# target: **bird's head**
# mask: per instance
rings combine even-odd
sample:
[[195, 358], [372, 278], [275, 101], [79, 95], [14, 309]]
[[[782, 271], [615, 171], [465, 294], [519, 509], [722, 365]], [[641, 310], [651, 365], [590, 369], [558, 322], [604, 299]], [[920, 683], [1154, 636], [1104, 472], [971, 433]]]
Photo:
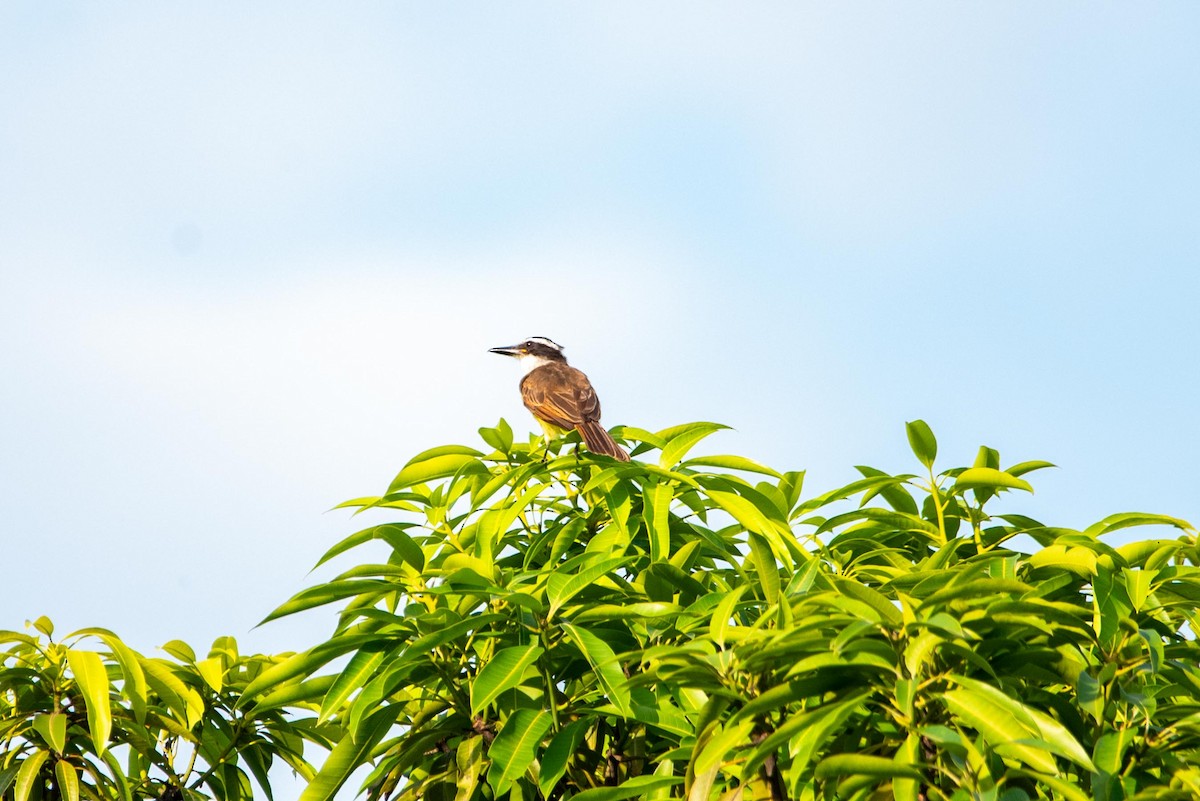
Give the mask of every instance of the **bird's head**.
[[566, 362], [562, 346], [545, 337], [532, 337], [514, 346], [492, 348], [489, 352], [517, 358], [525, 366], [532, 368], [551, 362]]

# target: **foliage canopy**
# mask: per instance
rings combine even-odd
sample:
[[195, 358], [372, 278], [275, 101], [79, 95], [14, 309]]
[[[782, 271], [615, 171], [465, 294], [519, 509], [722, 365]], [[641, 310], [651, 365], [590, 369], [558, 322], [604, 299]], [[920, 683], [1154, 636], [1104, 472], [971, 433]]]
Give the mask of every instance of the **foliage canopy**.
[[[218, 687], [206, 675], [223, 651], [158, 667], [204, 699], [194, 720], [163, 681], [138, 688], [137, 668], [147, 661], [116, 649], [49, 668], [54, 653], [32, 635], [6, 634], [5, 679], [0, 688], [0, 789], [21, 801], [67, 788], [65, 797], [159, 797], [126, 779], [100, 742], [122, 742], [138, 759], [126, 773], [149, 777], [156, 758], [139, 725], [194, 744], [207, 769], [185, 783], [159, 765], [159, 787], [180, 788], [181, 797], [247, 797], [265, 759], [280, 758], [305, 774], [304, 741], [331, 748], [303, 795], [306, 801], [329, 799], [362, 767], [367, 797], [459, 801], [658, 798], [869, 799], [1191, 798], [1200, 795], [1200, 651], [1194, 639], [1200, 588], [1196, 532], [1183, 520], [1152, 514], [1117, 514], [1078, 531], [995, 510], [1007, 493], [1033, 491], [1027, 476], [1050, 464], [1033, 460], [1002, 467], [998, 452], [983, 446], [971, 466], [938, 470], [936, 437], [922, 420], [906, 426], [919, 471], [899, 476], [860, 466], [861, 479], [836, 490], [806, 497], [801, 472], [779, 472], [740, 456], [689, 456], [694, 446], [722, 426], [698, 422], [654, 433], [627, 427], [613, 432], [632, 446], [635, 462], [620, 463], [573, 449], [571, 437], [542, 449], [515, 440], [504, 421], [480, 431], [488, 451], [453, 444], [418, 454], [382, 494], [342, 505], [391, 517], [345, 538], [320, 559], [379, 554], [286, 601], [267, 620], [333, 603], [339, 616], [330, 638], [298, 654], [220, 662]], [[1106, 534], [1138, 525], [1168, 526], [1177, 536], [1109, 547]], [[72, 796], [59, 771], [78, 770], [90, 789]], [[109, 731], [97, 719], [106, 698], [114, 723]]]

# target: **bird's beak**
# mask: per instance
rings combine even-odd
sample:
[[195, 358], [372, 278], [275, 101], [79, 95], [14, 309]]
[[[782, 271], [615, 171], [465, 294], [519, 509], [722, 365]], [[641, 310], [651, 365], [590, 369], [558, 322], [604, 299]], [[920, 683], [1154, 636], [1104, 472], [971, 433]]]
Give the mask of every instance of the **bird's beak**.
[[489, 352], [512, 357], [516, 357], [520, 355], [520, 346], [508, 346], [506, 347], [500, 347], [489, 349]]

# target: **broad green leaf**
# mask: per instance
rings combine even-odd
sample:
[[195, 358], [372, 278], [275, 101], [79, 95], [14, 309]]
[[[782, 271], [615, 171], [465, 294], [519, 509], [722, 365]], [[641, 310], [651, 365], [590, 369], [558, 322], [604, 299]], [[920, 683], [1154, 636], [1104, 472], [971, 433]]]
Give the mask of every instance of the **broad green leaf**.
[[712, 423], [694, 423], [672, 429], [668, 429], [658, 433], [667, 442], [661, 451], [659, 466], [663, 468], [671, 468], [677, 464], [695, 444], [716, 431], [729, 428], [723, 425]]
[[491, 762], [488, 773], [488, 780], [497, 797], [503, 795], [514, 781], [526, 773], [536, 756], [535, 750], [552, 726], [551, 716], [545, 710], [518, 709], [509, 717], [488, 749], [488, 755]]
[[778, 600], [780, 587], [779, 566], [767, 540], [756, 532], [750, 531], [747, 535], [751, 553], [750, 558], [754, 565], [764, 597], [767, 603], [773, 604]]
[[[445, 446], [424, 452], [410, 460], [391, 483], [388, 489], [388, 494], [410, 487], [441, 478], [452, 476], [469, 463], [476, 462], [484, 455], [477, 450], [463, 446]], [[487, 469], [480, 463], [480, 468]]]
[[1019, 760], [1040, 772], [1057, 775], [1058, 769], [1054, 759], [1047, 751], [1045, 744], [1038, 741], [1034, 732], [1022, 724], [1016, 715], [994, 703], [990, 697], [970, 689], [959, 689], [942, 692], [941, 698], [954, 717], [979, 733], [989, 745], [999, 753]]
[[989, 684], [963, 676], [949, 675], [948, 679], [987, 698], [991, 703], [1013, 715], [1021, 724], [1034, 733], [1047, 749], [1074, 762], [1089, 772], [1095, 771], [1095, 767], [1087, 753], [1070, 732], [1059, 722], [1045, 713], [1031, 706], [1022, 703], [1008, 694]]
[[643, 492], [644, 510], [643, 515], [649, 540], [650, 557], [652, 562], [667, 561], [670, 557], [670, 528], [669, 524], [670, 504], [674, 497], [674, 490], [670, 485], [656, 482], [645, 487]]
[[400, 710], [400, 705], [389, 705], [378, 710], [366, 720], [357, 738], [345, 734], [331, 751], [317, 774], [300, 795], [300, 801], [333, 801], [338, 791], [354, 770], [367, 762], [375, 748], [382, 740], [394, 722]]
[[360, 595], [376, 593], [381, 595], [396, 590], [396, 585], [386, 581], [369, 579], [365, 580], [337, 580], [318, 585], [301, 591], [273, 611], [258, 624], [260, 625], [291, 614]]
[[344, 539], [325, 552], [316, 565], [318, 567], [338, 555], [371, 540], [382, 540], [392, 547], [403, 560], [419, 571], [424, 569], [424, 555], [419, 545], [406, 533], [406, 529], [416, 526], [412, 523], [389, 523], [364, 529]]
[[109, 695], [110, 688], [107, 673], [100, 657], [96, 652], [71, 649], [67, 654], [68, 662], [85, 701], [89, 729], [97, 754], [103, 754], [107, 747], [112, 727], [112, 714]]
[[181, 662], [189, 664], [196, 662], [196, 656], [194, 651], [191, 646], [181, 640], [176, 639], [168, 642], [161, 646], [162, 650], [174, 657]]
[[55, 712], [48, 714], [40, 714], [35, 717], [32, 724], [33, 728], [41, 735], [44, 741], [54, 751], [61, 754], [65, 750], [66, 740], [67, 715], [61, 712]]
[[711, 615], [709, 630], [710, 637], [720, 647], [724, 648], [730, 626], [734, 624], [734, 618], [736, 606], [744, 592], [749, 589], [749, 584], [743, 584], [725, 593]]
[[550, 798], [552, 790], [565, 773], [570, 759], [578, 750], [591, 724], [589, 720], [580, 720], [569, 724], [556, 733], [547, 746], [540, 761], [539, 788], [544, 796]]
[[1194, 527], [1186, 521], [1165, 515], [1141, 513], [1118, 513], [1105, 518], [1084, 530], [1083, 534], [1090, 537], [1099, 537], [1127, 527], [1150, 525], [1167, 525], [1186, 531], [1195, 531]]
[[968, 489], [988, 489], [992, 490], [1007, 489], [1020, 489], [1033, 493], [1033, 488], [1029, 483], [1021, 479], [999, 470], [987, 467], [973, 467], [960, 472], [955, 481], [954, 488], [960, 491]]
[[919, 780], [923, 778], [921, 771], [910, 765], [903, 764], [887, 758], [868, 755], [843, 753], [827, 756], [816, 765], [815, 774], [819, 779], [837, 776], [856, 775], [869, 776], [878, 778], [900, 777]]
[[550, 603], [548, 618], [553, 618], [558, 610], [570, 599], [603, 576], [629, 563], [633, 557], [614, 557], [601, 560], [573, 574], [564, 574], [556, 571], [549, 576], [547, 587], [547, 596]]
[[484, 753], [484, 738], [480, 736], [470, 736], [463, 739], [456, 750], [455, 759], [455, 766], [457, 770], [455, 801], [470, 801], [474, 796], [485, 768], [490, 764]]
[[563, 623], [562, 628], [574, 641], [592, 667], [595, 675], [608, 698], [625, 717], [631, 717], [631, 699], [624, 673], [611, 647], [602, 639], [590, 631], [579, 626]]
[[278, 686], [297, 677], [308, 676], [333, 659], [376, 641], [378, 637], [372, 634], [363, 635], [345, 635], [336, 637], [301, 653], [291, 655], [256, 676], [244, 689], [238, 706], [246, 706], [254, 702], [255, 696], [274, 689]]
[[48, 751], [37, 751], [23, 760], [17, 773], [14, 785], [14, 801], [28, 801], [42, 765], [50, 755]]
[[906, 423], [906, 430], [910, 446], [914, 454], [926, 467], [931, 469], [937, 453], [937, 443], [931, 428], [922, 420], [917, 420]]
[[204, 681], [213, 691], [220, 693], [223, 687], [224, 677], [224, 662], [218, 657], [211, 657], [196, 663], [197, 670]]
[[471, 684], [470, 690], [472, 715], [476, 715], [481, 712], [502, 693], [520, 684], [527, 669], [536, 662], [543, 652], [541, 646], [532, 645], [508, 647], [499, 651], [482, 668]]
[[1158, 570], [1131, 569], [1123, 569], [1121, 573], [1134, 610], [1140, 612], [1145, 604], [1151, 590], [1152, 585], [1159, 572]]
[[171, 664], [163, 660], [142, 657], [139, 661], [149, 686], [162, 698], [168, 708], [177, 713], [187, 729], [191, 729], [201, 718], [204, 712], [204, 701], [196, 691], [187, 685], [174, 673]]
[[731, 721], [709, 739], [696, 758], [692, 768], [696, 774], [702, 774], [721, 766], [735, 758], [734, 751], [752, 745], [750, 735], [756, 724], [753, 718], [735, 722]]
[[1095, 553], [1089, 549], [1078, 547], [1071, 547], [1055, 544], [1043, 548], [1031, 555], [1028, 560], [1028, 564], [1034, 568], [1049, 567], [1055, 567], [1069, 570], [1081, 576], [1088, 577], [1094, 575], [1097, 569], [1097, 558]]
[[1014, 476], [1020, 476], [1038, 470], [1048, 468], [1054, 468], [1058, 466], [1046, 461], [1036, 460], [1019, 463], [1008, 468], [1005, 472]]
[[37, 618], [32, 624], [35, 629], [43, 634], [47, 637], [53, 636], [54, 626], [50, 618], [44, 615]]
[[750, 459], [734, 455], [713, 455], [693, 458], [679, 464], [679, 469], [693, 469], [699, 467], [714, 467], [756, 473], [780, 478], [781, 474], [769, 467]]
[[574, 801], [622, 801], [626, 799], [646, 797], [655, 790], [676, 786], [684, 781], [681, 777], [646, 774], [630, 778], [621, 784], [613, 787], [597, 787], [585, 790], [572, 797]]
[[330, 687], [322, 701], [318, 722], [323, 723], [339, 711], [345, 701], [368, 681], [382, 662], [394, 654], [395, 649], [382, 644], [372, 644], [362, 648], [355, 654]]
[[58, 760], [55, 765], [55, 773], [60, 794], [61, 801], [79, 801], [80, 796], [77, 770], [73, 765], [65, 760]]

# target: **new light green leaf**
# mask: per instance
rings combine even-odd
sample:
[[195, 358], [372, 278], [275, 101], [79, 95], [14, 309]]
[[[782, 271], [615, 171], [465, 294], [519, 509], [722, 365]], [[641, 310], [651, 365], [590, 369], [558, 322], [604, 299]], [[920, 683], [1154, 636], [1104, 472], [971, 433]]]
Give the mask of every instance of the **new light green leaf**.
[[498, 652], [487, 663], [471, 683], [470, 693], [472, 714], [477, 715], [502, 693], [520, 684], [526, 671], [544, 651], [540, 646], [532, 645], [508, 647]]
[[697, 467], [715, 467], [756, 473], [770, 476], [776, 478], [780, 478], [781, 474], [767, 466], [748, 458], [734, 455], [713, 455], [693, 458], [679, 464], [679, 469], [693, 469]]
[[692, 447], [706, 437], [717, 431], [729, 427], [720, 424], [703, 422], [690, 424], [678, 429], [669, 429], [658, 434], [667, 440], [661, 451], [660, 462], [660, 468], [670, 468], [677, 464]]
[[41, 767], [50, 754], [46, 751], [38, 751], [23, 760], [17, 773], [14, 785], [14, 801], [28, 801], [34, 784], [37, 779]]
[[106, 670], [98, 653], [73, 649], [68, 651], [67, 658], [73, 674], [84, 698], [90, 734], [97, 753], [102, 755], [107, 747], [112, 727], [112, 714], [109, 695], [110, 687]]
[[59, 760], [55, 765], [55, 773], [58, 785], [61, 801], [79, 801], [80, 796], [77, 770], [72, 764], [65, 760]]
[[1033, 489], [1029, 483], [1017, 477], [996, 469], [988, 467], [973, 467], [962, 471], [957, 477], [954, 486], [956, 490], [977, 489], [1020, 489], [1032, 493]]
[[[452, 476], [469, 463], [476, 462], [483, 454], [476, 450], [462, 446], [446, 446], [424, 452], [410, 460], [391, 483], [388, 489], [389, 494], [408, 487], [426, 483], [433, 480]], [[481, 462], [480, 467], [486, 470]]]
[[931, 469], [937, 453], [937, 443], [931, 428], [922, 420], [917, 420], [906, 423], [906, 431], [911, 448], [914, 454], [926, 467]]
[[61, 754], [65, 750], [66, 742], [66, 736], [67, 714], [60, 712], [56, 712], [49, 714], [40, 714], [35, 717], [32, 724], [34, 730], [38, 732], [46, 743], [56, 752]]

